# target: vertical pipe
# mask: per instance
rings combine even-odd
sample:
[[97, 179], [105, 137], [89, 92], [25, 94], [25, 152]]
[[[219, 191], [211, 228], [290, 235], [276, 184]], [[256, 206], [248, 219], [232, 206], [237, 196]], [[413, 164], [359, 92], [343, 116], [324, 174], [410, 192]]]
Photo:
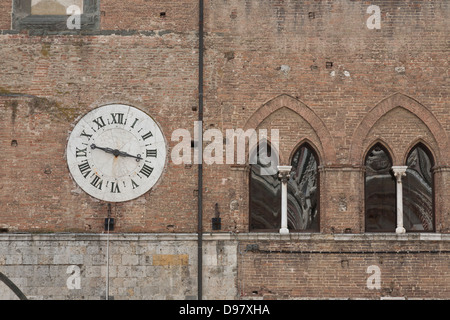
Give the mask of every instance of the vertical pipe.
[[108, 203], [108, 209], [107, 228], [107, 237], [106, 256], [106, 289], [105, 300], [109, 300], [109, 235], [110, 229], [109, 231], [110, 226], [111, 212], [111, 205], [112, 204]]
[[[198, 170], [198, 224], [197, 228], [198, 236], [198, 265], [197, 263], [198, 273], [197, 277], [198, 281], [198, 300], [202, 300], [202, 280], [203, 274], [202, 270], [203, 262], [202, 235], [202, 209], [203, 205], [202, 201], [203, 189], [203, 175], [202, 158], [203, 152], [202, 139], [197, 143], [197, 148], [199, 157]], [[200, 136], [202, 138], [203, 109], [203, 70], [204, 38], [203, 40], [204, 34], [203, 28], [204, 22], [204, 0], [199, 0], [199, 46], [198, 65], [199, 63], [198, 72], [198, 116]]]

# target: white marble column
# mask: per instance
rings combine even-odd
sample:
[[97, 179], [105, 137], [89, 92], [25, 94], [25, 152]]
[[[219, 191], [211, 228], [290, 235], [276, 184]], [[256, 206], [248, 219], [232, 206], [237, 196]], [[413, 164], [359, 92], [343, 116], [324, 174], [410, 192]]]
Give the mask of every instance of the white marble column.
[[279, 229], [280, 234], [289, 234], [287, 219], [287, 184], [290, 176], [290, 172], [292, 168], [292, 166], [277, 166], [279, 173], [279, 177], [281, 180], [281, 198], [282, 196], [281, 203], [281, 226], [280, 231]]
[[396, 178], [397, 183], [396, 186], [396, 192], [397, 214], [397, 222], [396, 233], [401, 234], [406, 232], [406, 231], [403, 225], [403, 206], [402, 183], [402, 176], [406, 176], [406, 172], [407, 166], [393, 166], [392, 169]]

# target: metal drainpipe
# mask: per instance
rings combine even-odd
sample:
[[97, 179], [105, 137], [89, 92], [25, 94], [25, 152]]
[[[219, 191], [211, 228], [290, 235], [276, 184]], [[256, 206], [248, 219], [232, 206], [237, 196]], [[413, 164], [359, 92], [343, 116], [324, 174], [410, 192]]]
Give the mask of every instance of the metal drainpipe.
[[[202, 155], [203, 151], [202, 138], [197, 142], [197, 147], [199, 163], [198, 166], [198, 224], [197, 228], [198, 236], [198, 273], [197, 277], [198, 281], [198, 300], [202, 300], [202, 279], [203, 275], [202, 268], [203, 264], [202, 235], [202, 209], [203, 205], [202, 201], [203, 189], [203, 178]], [[204, 0], [199, 0], [199, 49], [198, 64], [199, 62], [198, 75], [198, 117], [200, 134], [199, 137], [203, 137], [202, 136], [203, 118], [203, 59], [204, 33], [203, 29], [204, 7]]]

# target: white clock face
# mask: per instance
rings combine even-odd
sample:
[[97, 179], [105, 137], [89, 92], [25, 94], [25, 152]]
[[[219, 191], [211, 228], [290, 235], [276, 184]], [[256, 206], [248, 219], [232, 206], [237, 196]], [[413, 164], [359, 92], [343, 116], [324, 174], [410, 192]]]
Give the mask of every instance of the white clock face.
[[70, 135], [67, 147], [67, 160], [70, 173], [77, 184], [88, 194], [98, 199], [111, 202], [127, 201], [138, 197], [150, 190], [159, 179], [164, 169], [166, 157], [166, 143], [162, 132], [157, 124], [149, 115], [134, 107], [120, 104], [111, 104], [94, 109], [85, 115], [76, 125]]

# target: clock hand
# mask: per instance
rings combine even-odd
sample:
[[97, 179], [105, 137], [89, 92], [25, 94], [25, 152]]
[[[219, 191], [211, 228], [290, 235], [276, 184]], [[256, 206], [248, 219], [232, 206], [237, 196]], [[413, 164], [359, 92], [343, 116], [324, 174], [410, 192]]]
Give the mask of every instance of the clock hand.
[[141, 159], [142, 159], [140, 155], [139, 154], [136, 156], [134, 156], [125, 152], [119, 151], [119, 154], [120, 156], [129, 157], [135, 158], [138, 163]]
[[110, 153], [117, 157], [118, 156], [120, 155], [120, 151], [119, 150], [106, 147], [100, 147], [94, 144], [91, 144], [91, 149], [99, 149], [105, 151], [106, 153]]
[[126, 157], [130, 157], [135, 158], [138, 162], [142, 159], [139, 154], [136, 156], [131, 155], [125, 152], [123, 152], [117, 149], [114, 149], [106, 147], [100, 147], [94, 144], [91, 144], [91, 149], [99, 149], [105, 151], [106, 153], [110, 153], [117, 157], [120, 156]]

